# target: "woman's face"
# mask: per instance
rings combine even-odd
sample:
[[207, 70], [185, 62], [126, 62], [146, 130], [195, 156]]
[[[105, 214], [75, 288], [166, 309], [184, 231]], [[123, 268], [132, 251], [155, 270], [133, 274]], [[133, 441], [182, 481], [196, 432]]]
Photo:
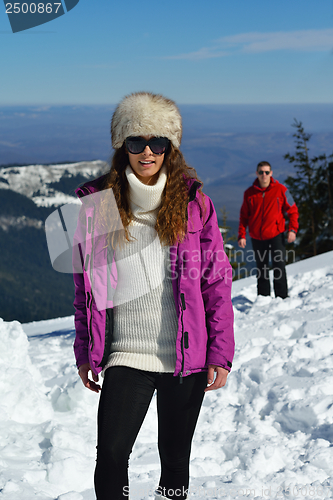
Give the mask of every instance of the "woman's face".
[[[130, 165], [134, 172], [137, 177], [142, 183], [152, 185], [156, 183], [159, 175], [159, 172], [163, 164], [165, 154], [155, 155], [150, 149], [148, 145], [147, 145], [142, 153], [136, 154], [132, 154], [127, 151], [128, 156]], [[148, 140], [154, 136], [142, 136], [144, 139]]]

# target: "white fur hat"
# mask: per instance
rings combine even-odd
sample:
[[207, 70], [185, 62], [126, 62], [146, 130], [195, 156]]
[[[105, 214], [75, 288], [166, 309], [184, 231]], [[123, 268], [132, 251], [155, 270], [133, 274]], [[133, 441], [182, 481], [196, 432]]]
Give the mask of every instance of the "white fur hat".
[[161, 95], [154, 94], [147, 92], [138, 92], [129, 95], [124, 98], [117, 107], [112, 117], [111, 126], [112, 145], [115, 149], [119, 149], [122, 145], [125, 139], [130, 136], [143, 136], [150, 135], [160, 137], [167, 137], [175, 147], [179, 147], [181, 141], [182, 131], [182, 122], [180, 113], [175, 103]]

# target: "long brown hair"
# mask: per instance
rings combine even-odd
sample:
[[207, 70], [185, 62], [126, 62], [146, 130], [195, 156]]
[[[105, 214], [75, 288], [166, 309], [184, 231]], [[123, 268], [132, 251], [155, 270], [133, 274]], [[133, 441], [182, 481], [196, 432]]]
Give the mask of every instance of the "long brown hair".
[[[185, 181], [186, 178], [191, 178], [198, 179], [195, 169], [187, 165], [181, 151], [170, 143], [168, 150], [165, 154], [164, 164], [167, 170], [167, 178], [166, 185], [163, 191], [161, 205], [157, 217], [155, 228], [162, 244], [171, 245], [181, 241], [185, 238], [187, 223], [188, 187]], [[127, 241], [131, 241], [131, 239], [128, 228], [133, 218], [128, 198], [129, 186], [125, 172], [126, 168], [129, 164], [128, 156], [126, 151], [124, 143], [121, 148], [117, 149], [114, 154], [112, 160], [111, 168], [105, 179], [104, 189], [112, 189], [117, 205], [124, 229], [124, 236]], [[103, 218], [107, 218], [107, 206], [101, 207]], [[116, 242], [113, 234], [110, 242], [114, 248]], [[119, 231], [116, 240], [119, 241]], [[202, 199], [203, 201], [203, 195], [201, 191]]]

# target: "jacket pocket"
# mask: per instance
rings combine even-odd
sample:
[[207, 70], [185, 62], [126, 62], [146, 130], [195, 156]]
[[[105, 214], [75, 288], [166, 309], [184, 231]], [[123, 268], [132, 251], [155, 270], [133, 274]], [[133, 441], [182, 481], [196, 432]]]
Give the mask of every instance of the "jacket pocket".
[[186, 330], [184, 333], [184, 348], [187, 349], [189, 348], [189, 342], [188, 333]]
[[94, 346], [94, 340], [92, 332], [92, 295], [88, 290], [87, 295], [87, 303], [86, 305], [87, 309], [87, 313], [89, 310], [89, 320], [87, 325], [89, 338], [90, 345], [91, 351], [93, 350]]

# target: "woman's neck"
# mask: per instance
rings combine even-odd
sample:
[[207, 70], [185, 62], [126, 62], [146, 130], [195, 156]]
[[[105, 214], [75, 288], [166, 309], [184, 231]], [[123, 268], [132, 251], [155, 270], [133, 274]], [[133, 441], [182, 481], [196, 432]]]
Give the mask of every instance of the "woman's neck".
[[163, 190], [164, 190], [167, 178], [166, 171], [166, 167], [162, 167], [158, 174], [159, 174], [153, 185], [141, 182], [139, 178], [135, 174], [130, 166], [128, 166], [125, 171], [129, 185], [129, 199], [131, 203], [133, 203], [145, 211], [149, 211], [154, 210], [160, 206], [162, 197]]

